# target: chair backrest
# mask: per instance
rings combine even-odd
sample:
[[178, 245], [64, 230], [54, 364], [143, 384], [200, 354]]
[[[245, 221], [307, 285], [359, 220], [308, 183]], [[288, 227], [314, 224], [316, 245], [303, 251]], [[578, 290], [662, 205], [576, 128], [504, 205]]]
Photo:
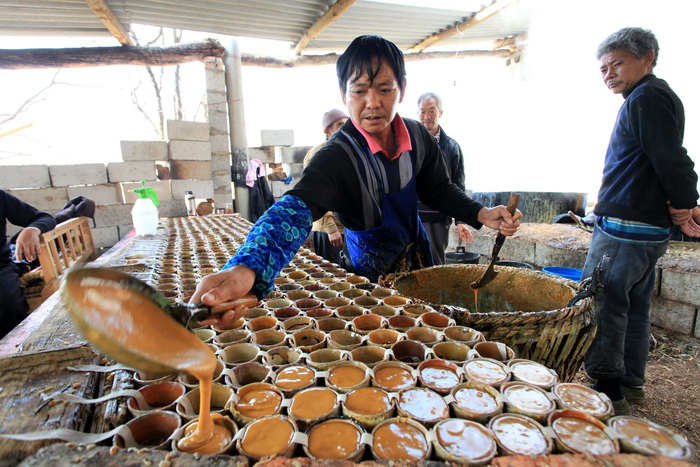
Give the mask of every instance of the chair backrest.
[[59, 287], [60, 279], [67, 269], [75, 264], [87, 262], [93, 260], [96, 252], [88, 219], [87, 217], [77, 217], [58, 224], [54, 229], [42, 235], [41, 248], [39, 259], [43, 272], [45, 284], [41, 294], [43, 299], [49, 298]]

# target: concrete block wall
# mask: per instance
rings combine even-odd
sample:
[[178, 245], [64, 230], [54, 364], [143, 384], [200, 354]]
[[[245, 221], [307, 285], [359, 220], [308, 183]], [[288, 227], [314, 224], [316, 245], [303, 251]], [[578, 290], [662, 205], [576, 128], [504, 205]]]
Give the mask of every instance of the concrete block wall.
[[[656, 271], [656, 287], [651, 306], [651, 320], [654, 325], [686, 335], [700, 338], [700, 243], [687, 243], [679, 244], [672, 242], [666, 255], [658, 261]], [[571, 237], [571, 242], [566, 246], [557, 247], [543, 243], [540, 239], [531, 238], [525, 233], [515, 238], [509, 238], [504, 244], [499, 255], [500, 259], [526, 262], [538, 269], [550, 266], [572, 267], [580, 269], [584, 266], [590, 241], [590, 235], [586, 237]], [[481, 264], [489, 261], [494, 243], [493, 231], [485, 228], [475, 232], [474, 243], [466, 246], [467, 250], [481, 253]], [[447, 251], [453, 251], [460, 244], [456, 228], [452, 226], [450, 230], [450, 241]], [[545, 229], [547, 225], [537, 224]]]
[[[215, 198], [215, 184], [223, 185], [217, 204], [222, 207], [231, 202], [229, 145], [222, 146], [219, 138], [218, 154], [212, 155], [212, 144], [209, 139], [211, 130], [207, 123], [178, 121], [167, 121], [168, 141], [121, 141], [123, 161], [119, 162], [61, 165], [41, 165], [13, 166], [11, 170], [0, 170], [0, 188], [43, 211], [54, 213], [62, 209], [69, 200], [80, 195], [90, 198], [96, 202], [96, 212], [92, 227], [94, 240], [97, 248], [109, 248], [132, 229], [131, 209], [138, 196], [133, 190], [141, 186], [140, 181], [145, 180], [147, 185], [155, 189], [160, 202], [159, 213], [162, 217], [179, 217], [187, 215], [184, 199], [185, 191], [191, 190], [198, 199]], [[171, 179], [158, 179], [156, 164], [168, 167]], [[21, 229], [8, 223], [8, 237]], [[217, 130], [217, 137], [223, 134], [224, 129]]]

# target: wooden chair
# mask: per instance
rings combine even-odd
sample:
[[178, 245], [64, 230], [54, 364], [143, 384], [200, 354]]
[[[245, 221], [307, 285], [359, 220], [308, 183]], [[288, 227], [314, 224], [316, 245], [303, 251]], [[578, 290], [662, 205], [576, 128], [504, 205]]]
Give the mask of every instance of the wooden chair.
[[79, 217], [70, 219], [57, 225], [56, 228], [42, 235], [41, 248], [39, 259], [43, 273], [45, 284], [41, 292], [42, 300], [46, 299], [58, 290], [61, 277], [67, 269], [76, 264], [94, 260], [96, 251], [93, 240], [88, 217]]

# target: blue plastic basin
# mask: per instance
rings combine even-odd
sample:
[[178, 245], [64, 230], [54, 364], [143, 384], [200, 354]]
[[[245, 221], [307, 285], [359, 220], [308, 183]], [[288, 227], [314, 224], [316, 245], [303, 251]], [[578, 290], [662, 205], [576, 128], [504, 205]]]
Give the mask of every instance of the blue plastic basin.
[[582, 269], [571, 268], [565, 267], [546, 267], [541, 270], [544, 272], [552, 274], [569, 279], [575, 281], [580, 281], [582, 274]]

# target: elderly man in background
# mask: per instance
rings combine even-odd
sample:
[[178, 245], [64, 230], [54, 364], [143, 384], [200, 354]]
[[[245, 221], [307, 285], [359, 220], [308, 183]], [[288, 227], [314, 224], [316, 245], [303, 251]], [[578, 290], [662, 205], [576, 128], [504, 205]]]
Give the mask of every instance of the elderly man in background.
[[[465, 178], [463, 153], [458, 143], [446, 134], [444, 130], [439, 126], [439, 121], [443, 114], [443, 107], [441, 98], [435, 93], [429, 92], [421, 95], [418, 100], [418, 115], [421, 122], [435, 138], [443, 158], [447, 166], [450, 179], [455, 184], [463, 191], [465, 191]], [[419, 201], [418, 206], [418, 211], [421, 221], [430, 241], [434, 264], [445, 264], [445, 251], [449, 242], [449, 229], [452, 222], [452, 218], [438, 211], [434, 210], [425, 204]], [[471, 243], [474, 239], [465, 222], [455, 220], [460, 238], [466, 243]]]
[[683, 231], [694, 235], [698, 233], [697, 178], [693, 163], [683, 146], [684, 128], [684, 109], [681, 101], [666, 82], [653, 75], [659, 52], [658, 41], [651, 31], [639, 28], [623, 28], [604, 39], [597, 51], [602, 79], [610, 90], [624, 98], [615, 123], [606, 154], [602, 182], [594, 212], [598, 217], [583, 273], [583, 278], [590, 277], [597, 264], [602, 264], [603, 292], [595, 297], [597, 333], [585, 357], [585, 371], [595, 381], [593, 388], [605, 394], [612, 400], [616, 416], [630, 413], [629, 403], [642, 402], [644, 395], [645, 371], [649, 349], [651, 299], [655, 285], [655, 264], [666, 251], [673, 224], [680, 225]]
[[[312, 226], [312, 234], [315, 253], [327, 260], [337, 264], [341, 264], [341, 254], [343, 243], [343, 239], [344, 227], [340, 221], [334, 213], [329, 211], [320, 219], [314, 222]], [[348, 119], [347, 114], [341, 110], [337, 109], [332, 109], [325, 113], [322, 118], [322, 127], [327, 140], [308, 151], [303, 161], [303, 166], [306, 167], [316, 152], [324, 146], [331, 135], [343, 126]]]
[[33, 261], [40, 254], [40, 235], [53, 229], [56, 225], [56, 221], [50, 214], [42, 212], [0, 189], [0, 339], [9, 332], [26, 317], [29, 307], [24, 294], [16, 267], [12, 260], [9, 247], [6, 240], [7, 221], [15, 225], [24, 227], [17, 237], [15, 255], [17, 261]]

